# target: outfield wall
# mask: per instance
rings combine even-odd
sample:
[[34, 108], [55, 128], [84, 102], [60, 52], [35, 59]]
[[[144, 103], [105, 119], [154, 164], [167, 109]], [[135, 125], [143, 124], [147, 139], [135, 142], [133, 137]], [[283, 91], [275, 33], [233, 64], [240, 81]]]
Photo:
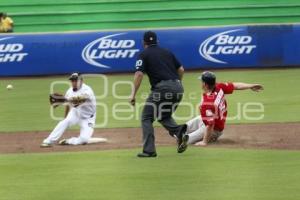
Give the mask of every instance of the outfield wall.
[[36, 0], [11, 0], [7, 1], [1, 0], [0, 5], [1, 11], [6, 12], [12, 17], [15, 23], [14, 32], [50, 32], [88, 30], [121, 29], [137, 28], [141, 29], [146, 28], [167, 28], [171, 27], [231, 25], [273, 23], [296, 23], [300, 22], [300, 4], [299, 0], [211, 0], [111, 0], [50, 0], [46, 1]]
[[[122, 31], [109, 31], [70, 33], [22, 34], [4, 34], [0, 36], [0, 76], [50, 75], [55, 74], [63, 74], [76, 71], [84, 73], [110, 73], [129, 72], [134, 71], [136, 58], [142, 48], [142, 30], [126, 30]], [[273, 67], [300, 66], [300, 25], [251, 25], [247, 26], [233, 26], [206, 28], [156, 30], [161, 45], [173, 51], [185, 67], [187, 69], [194, 69], [207, 68], [211, 69], [224, 68], [248, 68]]]

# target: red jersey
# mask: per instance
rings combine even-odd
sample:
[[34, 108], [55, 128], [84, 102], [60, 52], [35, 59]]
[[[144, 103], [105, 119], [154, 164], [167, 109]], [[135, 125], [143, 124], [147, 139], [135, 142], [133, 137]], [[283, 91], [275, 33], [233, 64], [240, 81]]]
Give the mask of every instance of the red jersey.
[[202, 101], [200, 107], [200, 111], [202, 119], [205, 125], [214, 125], [214, 129], [218, 131], [223, 131], [224, 128], [227, 115], [227, 103], [225, 98], [225, 94], [232, 94], [234, 90], [234, 86], [233, 83], [217, 83], [215, 88], [214, 91], [208, 94], [203, 94]]

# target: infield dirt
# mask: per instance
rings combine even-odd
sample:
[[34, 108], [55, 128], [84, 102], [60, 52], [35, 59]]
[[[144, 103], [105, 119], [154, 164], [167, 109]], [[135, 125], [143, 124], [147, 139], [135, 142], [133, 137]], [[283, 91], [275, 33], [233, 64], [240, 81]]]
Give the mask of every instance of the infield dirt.
[[[47, 132], [34, 132], [0, 133], [0, 153], [26, 153], [49, 152], [62, 152], [85, 151], [93, 151], [113, 149], [124, 149], [141, 147], [142, 140], [141, 137], [142, 136], [140, 128], [120, 128], [116, 129], [97, 129], [94, 134], [94, 137], [104, 137], [108, 139], [108, 143], [104, 143], [75, 146], [63, 146], [55, 145], [51, 148], [40, 148], [39, 146], [42, 141], [49, 133]], [[232, 125], [228, 125], [225, 130], [223, 136], [215, 143], [209, 147], [236, 148], [269, 149], [300, 150], [300, 123], [270, 123], [268, 124]], [[174, 145], [174, 152], [176, 151], [175, 147], [176, 143], [175, 139], [171, 138], [164, 128], [156, 128], [156, 141], [157, 147]], [[66, 138], [78, 135], [78, 131], [67, 131], [63, 137]]]

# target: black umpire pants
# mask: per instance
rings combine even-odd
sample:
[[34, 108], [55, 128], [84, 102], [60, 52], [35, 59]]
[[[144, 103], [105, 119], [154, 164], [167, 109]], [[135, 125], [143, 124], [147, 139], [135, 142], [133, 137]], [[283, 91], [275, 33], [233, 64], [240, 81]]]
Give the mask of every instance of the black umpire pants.
[[172, 116], [182, 98], [184, 90], [182, 85], [179, 80], [168, 80], [166, 81], [162, 81], [155, 86], [152, 90], [149, 96], [146, 101], [142, 114], [142, 118], [143, 140], [143, 151], [147, 153], [151, 153], [156, 151], [155, 144], [155, 139], [154, 132], [153, 123], [156, 119], [168, 130], [170, 135], [173, 136], [175, 135], [178, 136], [181, 126], [176, 123]]

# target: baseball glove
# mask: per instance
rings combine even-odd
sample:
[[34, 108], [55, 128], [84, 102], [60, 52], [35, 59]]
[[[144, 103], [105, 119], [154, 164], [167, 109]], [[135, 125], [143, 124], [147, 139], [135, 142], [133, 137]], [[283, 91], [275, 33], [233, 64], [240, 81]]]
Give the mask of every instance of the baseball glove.
[[49, 98], [50, 102], [50, 104], [54, 106], [54, 107], [58, 107], [57, 106], [66, 102], [67, 102], [67, 100], [64, 96], [64, 95], [57, 93], [52, 93], [54, 94], [50, 94]]

